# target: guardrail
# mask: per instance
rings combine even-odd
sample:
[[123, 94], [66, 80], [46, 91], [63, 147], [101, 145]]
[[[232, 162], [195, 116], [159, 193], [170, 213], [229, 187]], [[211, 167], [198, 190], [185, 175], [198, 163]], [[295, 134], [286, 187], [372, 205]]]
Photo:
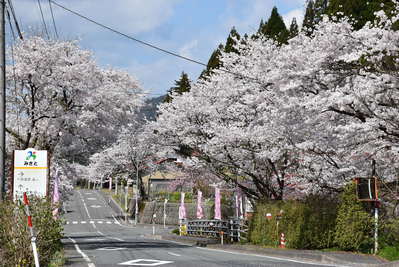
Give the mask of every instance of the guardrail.
[[193, 220], [187, 221], [187, 235], [192, 236], [204, 237], [221, 239], [223, 238], [225, 240], [230, 239], [231, 242], [236, 242], [247, 239], [247, 234], [248, 228], [244, 220], [236, 219], [231, 219], [229, 220]]

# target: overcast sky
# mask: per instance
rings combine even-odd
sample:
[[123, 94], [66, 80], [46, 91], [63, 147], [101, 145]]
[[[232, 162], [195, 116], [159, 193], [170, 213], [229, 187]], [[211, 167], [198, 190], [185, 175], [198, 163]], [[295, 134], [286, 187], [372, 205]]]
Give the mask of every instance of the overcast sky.
[[[90, 18], [134, 37], [191, 58], [201, 62], [207, 63], [210, 55], [219, 43], [224, 43], [231, 28], [235, 26], [240, 34], [255, 32], [261, 19], [267, 20], [273, 7], [276, 6], [288, 25], [293, 17], [297, 18], [298, 22], [302, 22], [305, 0], [53, 0]], [[138, 79], [141, 85], [154, 96], [165, 93], [179, 77], [182, 71], [187, 72], [192, 80], [196, 79], [204, 67], [171, 56], [152, 49], [101, 28], [53, 5], [53, 9], [57, 28], [61, 39], [79, 39], [81, 47], [92, 51], [100, 65], [126, 70]], [[43, 28], [40, 12], [37, 0], [13, 0], [14, 6], [19, 21], [25, 31], [30, 27], [36, 28]], [[54, 31], [48, 0], [41, 0], [43, 12], [48, 29], [53, 35]]]

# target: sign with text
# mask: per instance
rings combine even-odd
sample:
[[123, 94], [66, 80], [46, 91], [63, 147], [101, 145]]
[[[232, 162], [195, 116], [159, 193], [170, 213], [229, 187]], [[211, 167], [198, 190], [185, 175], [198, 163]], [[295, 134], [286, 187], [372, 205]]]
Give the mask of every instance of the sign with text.
[[15, 150], [14, 156], [13, 199], [15, 200], [23, 198], [23, 194], [25, 191], [28, 195], [32, 195], [40, 197], [45, 197], [47, 193], [47, 180], [48, 168], [47, 151], [43, 150], [37, 150], [29, 148], [25, 150]]

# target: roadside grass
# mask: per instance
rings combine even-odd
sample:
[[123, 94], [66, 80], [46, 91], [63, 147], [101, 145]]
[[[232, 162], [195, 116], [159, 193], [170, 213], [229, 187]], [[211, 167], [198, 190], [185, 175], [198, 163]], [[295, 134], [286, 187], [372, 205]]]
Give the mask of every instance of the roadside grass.
[[60, 249], [62, 250], [56, 252], [53, 256], [48, 266], [49, 267], [61, 267], [65, 265], [66, 260], [65, 253], [63, 249]]
[[379, 256], [390, 261], [394, 261], [399, 260], [399, 247], [393, 246], [386, 246], [388, 247], [384, 247], [378, 252], [378, 256]]

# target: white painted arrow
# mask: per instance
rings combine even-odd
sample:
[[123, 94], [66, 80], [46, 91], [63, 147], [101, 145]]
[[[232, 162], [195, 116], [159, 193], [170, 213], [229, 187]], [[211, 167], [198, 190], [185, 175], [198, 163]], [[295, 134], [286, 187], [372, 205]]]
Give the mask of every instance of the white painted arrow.
[[157, 266], [166, 264], [173, 263], [173, 261], [164, 261], [148, 259], [137, 259], [135, 260], [128, 261], [126, 262], [120, 263], [117, 265], [122, 265], [139, 266]]

